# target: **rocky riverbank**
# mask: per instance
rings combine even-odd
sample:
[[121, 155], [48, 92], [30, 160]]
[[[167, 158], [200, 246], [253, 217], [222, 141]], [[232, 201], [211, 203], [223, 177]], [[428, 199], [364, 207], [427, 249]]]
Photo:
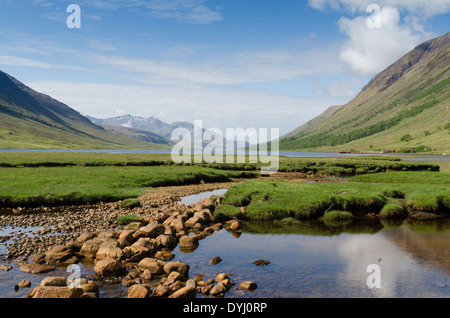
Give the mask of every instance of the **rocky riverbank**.
[[[121, 208], [121, 202], [79, 207], [45, 208], [31, 210], [14, 209], [0, 216], [0, 228], [10, 227], [11, 231], [7, 235], [0, 237], [0, 244], [6, 244], [7, 253], [2, 261], [14, 261], [22, 272], [37, 274], [48, 273], [49, 277], [42, 280], [39, 285], [30, 290], [25, 297], [42, 298], [99, 297], [99, 281], [112, 278], [128, 288], [128, 298], [159, 297], [194, 297], [198, 294], [216, 296], [222, 296], [231, 288], [254, 289], [257, 285], [251, 281], [241, 281], [238, 287], [225, 273], [206, 279], [200, 275], [189, 277], [190, 266], [174, 259], [175, 255], [171, 251], [177, 246], [184, 251], [194, 251], [202, 240], [225, 227], [231, 231], [240, 231], [241, 225], [236, 221], [223, 224], [215, 221], [214, 209], [222, 197], [204, 199], [194, 205], [183, 205], [177, 204], [181, 197], [218, 189], [229, 188], [234, 182], [158, 188], [140, 197], [141, 207], [130, 209]], [[67, 277], [53, 277], [50, 273], [58, 267], [66, 267], [81, 262], [89, 262], [94, 264], [95, 280], [81, 277], [79, 281], [67, 281]], [[140, 216], [142, 221], [131, 223], [125, 226], [117, 226], [119, 216], [131, 213]], [[17, 287], [30, 285], [25, 282], [12, 282]], [[4, 265], [4, 270], [9, 270], [12, 266]], [[22, 228], [33, 228], [26, 233]], [[218, 262], [218, 256], [211, 263]], [[21, 227], [20, 231], [13, 230]]]

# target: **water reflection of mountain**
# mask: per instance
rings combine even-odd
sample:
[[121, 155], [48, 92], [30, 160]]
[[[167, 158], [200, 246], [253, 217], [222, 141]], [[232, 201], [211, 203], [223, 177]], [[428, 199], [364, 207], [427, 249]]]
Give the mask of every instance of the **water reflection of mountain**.
[[343, 233], [356, 234], [374, 234], [382, 230], [383, 226], [380, 221], [375, 219], [376, 220], [354, 220], [349, 222], [333, 223], [328, 223], [318, 220], [305, 220], [291, 225], [279, 224], [272, 222], [252, 222], [246, 223], [244, 230], [246, 233], [253, 234], [291, 234], [317, 236], [332, 236], [339, 235]]
[[405, 221], [402, 226], [394, 229], [385, 229], [381, 234], [398, 246], [424, 265], [443, 270], [448, 275], [450, 275], [450, 219], [438, 220], [425, 222], [411, 221]]

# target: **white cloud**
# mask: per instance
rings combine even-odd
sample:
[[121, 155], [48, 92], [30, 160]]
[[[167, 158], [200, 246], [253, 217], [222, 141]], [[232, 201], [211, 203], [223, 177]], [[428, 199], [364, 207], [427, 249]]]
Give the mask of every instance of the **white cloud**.
[[381, 28], [368, 28], [367, 23], [367, 17], [360, 16], [353, 19], [341, 18], [338, 23], [340, 30], [348, 36], [348, 39], [343, 46], [340, 54], [341, 58], [349, 64], [352, 70], [363, 76], [372, 75], [381, 71], [425, 40], [424, 36], [407, 25], [402, 25], [400, 19], [400, 14], [398, 9], [390, 7], [383, 7], [380, 12], [381, 16]]
[[256, 51], [229, 52], [215, 55], [208, 59], [202, 59], [197, 62], [181, 62], [176, 60], [158, 61], [150, 59], [139, 59], [120, 56], [114, 56], [96, 55], [91, 57], [92, 62], [105, 66], [110, 70], [117, 70], [122, 74], [127, 74], [129, 80], [136, 82], [149, 84], [184, 85], [233, 85], [245, 83], [253, 83], [287, 81], [295, 81], [302, 77], [321, 75], [336, 75], [346, 70], [339, 61], [339, 56], [333, 50], [313, 48], [308, 51], [281, 49], [275, 49]]
[[[162, 19], [167, 19], [179, 22], [195, 24], [208, 24], [215, 21], [219, 21], [223, 20], [223, 16], [219, 13], [217, 8], [212, 9], [205, 4], [205, 0], [129, 0], [125, 1], [121, 0], [78, 0], [76, 3], [82, 7], [87, 6], [99, 10], [125, 10], [129, 9], [134, 10], [139, 9], [139, 14], [143, 14], [152, 17]], [[50, 5], [55, 7], [55, 1], [50, 2], [43, 0], [34, 0], [33, 3], [37, 5], [49, 7]], [[61, 19], [61, 13], [55, 12], [50, 12], [45, 16], [50, 19]], [[59, 0], [59, 2], [63, 2], [67, 4], [67, 0]], [[60, 11], [59, 8], [55, 9]]]
[[0, 58], [0, 65], [19, 66], [24, 66], [40, 68], [53, 69], [64, 69], [68, 70], [87, 71], [87, 69], [80, 67], [68, 65], [54, 64], [42, 62], [30, 59], [11, 56], [2, 55]]
[[[435, 36], [432, 32], [427, 31], [424, 26], [427, 20], [436, 15], [450, 12], [450, 0], [379, 0], [375, 2], [371, 0], [309, 0], [309, 5], [313, 8], [320, 10], [332, 10], [350, 13], [357, 16], [353, 18], [342, 17], [338, 23], [341, 31], [347, 35], [348, 39], [341, 49], [340, 57], [348, 63], [353, 71], [362, 76], [373, 75], [381, 71], [419, 44]], [[367, 19], [375, 14], [372, 11], [368, 12], [368, 6], [375, 3], [381, 10], [381, 28], [368, 28]]]
[[280, 128], [280, 133], [285, 134], [294, 129], [302, 123], [318, 115], [335, 102], [335, 98], [318, 96], [312, 97], [300, 97], [288, 96], [275, 93], [246, 89], [219, 88], [168, 86], [83, 83], [46, 81], [38, 81], [25, 84], [38, 91], [47, 94], [68, 105], [83, 114], [101, 118], [112, 117], [124, 112], [143, 117], [157, 116], [167, 122], [203, 120], [204, 128], [217, 127], [223, 131], [227, 128], [249, 127], [262, 128]]
[[450, 9], [450, 0], [379, 0], [375, 1], [371, 0], [309, 0], [309, 5], [314, 8], [320, 10], [332, 9], [335, 10], [343, 10], [351, 12], [366, 12], [367, 7], [371, 4], [378, 4], [381, 8], [386, 7], [395, 7], [401, 10], [405, 10], [410, 13], [418, 16], [429, 17], [439, 14], [447, 13]]
[[108, 43], [104, 41], [96, 40], [89, 40], [88, 43], [89, 47], [94, 49], [106, 51], [118, 51], [117, 47], [115, 45]]
[[335, 97], [342, 96], [350, 98], [354, 97], [361, 89], [362, 81], [355, 77], [353, 77], [347, 80], [339, 82], [333, 82], [325, 84], [318, 83], [313, 87], [312, 93], [315, 94], [321, 93], [327, 95]]

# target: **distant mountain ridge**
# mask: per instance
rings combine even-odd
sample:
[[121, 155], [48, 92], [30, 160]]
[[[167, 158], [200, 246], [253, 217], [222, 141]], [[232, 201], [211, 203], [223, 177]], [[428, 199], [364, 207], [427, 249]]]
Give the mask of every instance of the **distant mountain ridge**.
[[156, 118], [152, 117], [147, 118], [126, 114], [128, 115], [119, 116], [111, 118], [102, 119], [96, 118], [90, 116], [86, 116], [89, 120], [96, 124], [100, 125], [115, 126], [119, 126], [129, 128], [137, 129], [154, 133], [159, 135], [170, 140], [172, 131], [177, 128], [181, 127], [186, 128], [186, 127], [193, 128], [193, 124], [180, 122], [172, 124], [166, 123]]
[[[183, 128], [188, 130], [193, 137], [194, 133], [194, 129], [195, 127], [193, 123], [177, 121], [171, 124], [166, 123], [154, 117], [145, 118], [128, 114], [126, 115], [103, 119], [96, 118], [89, 116], [85, 116], [94, 123], [103, 127], [109, 130], [114, 128], [112, 127], [120, 127], [123, 129], [136, 129], [153, 133], [170, 140], [172, 136], [172, 132], [179, 128]], [[203, 146], [209, 145], [211, 138], [209, 132], [203, 128], [204, 139]], [[224, 138], [220, 141], [213, 140], [213, 143], [226, 145], [226, 139]], [[235, 141], [235, 147], [239, 148], [248, 146], [248, 143], [240, 144]]]
[[319, 116], [304, 124], [280, 139], [281, 150], [324, 151], [381, 151], [388, 149], [405, 152], [422, 152], [431, 151], [449, 153], [450, 149], [450, 88], [450, 32], [443, 36], [424, 42], [405, 55], [396, 62], [375, 76], [371, 80], [354, 99], [345, 105], [331, 107]]
[[95, 149], [123, 149], [131, 147], [141, 149], [158, 149], [163, 146], [153, 143], [145, 142], [111, 133], [96, 125], [73, 109], [47, 95], [37, 92], [8, 74], [0, 71], [0, 148], [27, 149], [33, 149], [37, 148], [46, 149], [50, 148], [59, 149], [63, 148], [82, 149], [90, 148]]

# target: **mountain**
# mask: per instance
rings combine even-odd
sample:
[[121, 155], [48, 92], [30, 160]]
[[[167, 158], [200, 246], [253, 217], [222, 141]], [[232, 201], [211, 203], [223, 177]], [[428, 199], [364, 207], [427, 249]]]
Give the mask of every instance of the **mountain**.
[[122, 126], [106, 125], [99, 125], [106, 130], [116, 134], [128, 137], [137, 139], [143, 141], [157, 144], [168, 145], [173, 145], [174, 143], [170, 140], [166, 138], [155, 133], [149, 131], [132, 128]]
[[355, 98], [345, 105], [331, 107], [319, 116], [306, 123], [280, 139], [280, 150], [323, 151], [382, 151], [388, 149], [405, 152], [450, 152], [450, 32], [444, 35], [421, 44], [383, 71], [372, 78], [369, 82]]
[[[90, 116], [87, 116], [92, 122], [103, 127], [109, 131], [115, 127], [116, 133], [118, 129], [117, 127], [121, 127], [121, 129], [136, 129], [142, 131], [150, 132], [161, 136], [165, 139], [171, 139], [172, 133], [176, 128], [183, 128], [188, 130], [193, 137], [194, 133], [194, 124], [187, 122], [175, 122], [171, 124], [166, 123], [154, 117], [145, 118], [128, 114], [126, 115], [104, 119], [95, 118]], [[203, 146], [210, 144], [211, 134], [203, 128], [204, 140]], [[226, 140], [224, 137], [220, 142], [215, 140], [211, 144], [226, 145]], [[235, 142], [235, 147], [240, 148], [248, 146], [248, 143], [242, 144]]]
[[[89, 116], [85, 116], [90, 120], [97, 125], [116, 126], [131, 128], [154, 133], [168, 139], [172, 138], [171, 137], [171, 132], [178, 127], [176, 124], [168, 124], [158, 119], [153, 117], [145, 118], [128, 114], [129, 115], [120, 116], [111, 118], [103, 119], [96, 118]], [[188, 123], [184, 124], [191, 125], [193, 128], [193, 125]]]
[[70, 107], [48, 96], [35, 91], [8, 74], [0, 71], [0, 148], [27, 149], [59, 149], [63, 148], [82, 149], [123, 149], [127, 148], [148, 149], [162, 149], [163, 145], [141, 141], [109, 132], [93, 123], [88, 119]]

